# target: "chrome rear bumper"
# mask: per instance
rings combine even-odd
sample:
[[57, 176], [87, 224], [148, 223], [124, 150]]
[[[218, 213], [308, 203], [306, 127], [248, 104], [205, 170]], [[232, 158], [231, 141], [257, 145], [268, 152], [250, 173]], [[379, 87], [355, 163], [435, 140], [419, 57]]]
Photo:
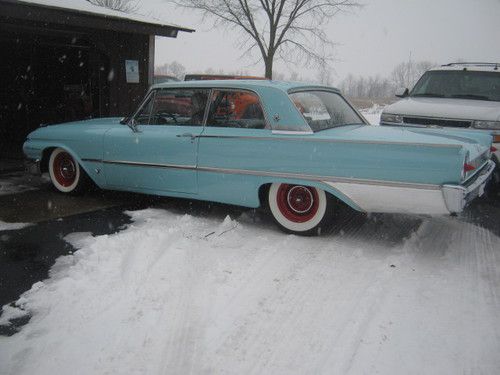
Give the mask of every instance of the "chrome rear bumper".
[[491, 177], [496, 166], [494, 161], [489, 160], [487, 165], [477, 174], [474, 180], [466, 186], [454, 185], [443, 185], [442, 191], [446, 206], [450, 213], [456, 213], [460, 212], [474, 199], [483, 195], [485, 187]]

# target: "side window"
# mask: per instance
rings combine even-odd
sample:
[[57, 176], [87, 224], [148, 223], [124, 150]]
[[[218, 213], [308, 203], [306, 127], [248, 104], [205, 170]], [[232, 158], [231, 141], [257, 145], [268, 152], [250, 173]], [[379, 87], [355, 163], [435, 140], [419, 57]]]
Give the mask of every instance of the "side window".
[[232, 90], [215, 90], [212, 100], [209, 116], [207, 122], [207, 126], [217, 127], [245, 128], [250, 129], [264, 129], [266, 125], [264, 114], [257, 95], [251, 92]]
[[162, 89], [157, 91], [154, 101], [150, 123], [152, 125], [202, 125], [209, 94], [209, 90], [199, 89]]
[[155, 96], [154, 92], [152, 93], [151, 93], [149, 97], [136, 114], [134, 118], [135, 123], [139, 125], [145, 125], [149, 124], [150, 120], [151, 111], [154, 97]]

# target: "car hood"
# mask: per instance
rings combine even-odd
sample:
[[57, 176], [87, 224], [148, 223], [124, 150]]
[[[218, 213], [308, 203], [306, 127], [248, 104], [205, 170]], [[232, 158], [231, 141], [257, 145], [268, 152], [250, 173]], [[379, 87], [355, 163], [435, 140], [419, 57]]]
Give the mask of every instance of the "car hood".
[[112, 117], [108, 118], [98, 118], [86, 120], [76, 121], [52, 125], [48, 125], [48, 127], [58, 127], [75, 126], [96, 127], [94, 126], [103, 127], [107, 127], [116, 125], [120, 123], [122, 117]]
[[475, 120], [496, 121], [500, 121], [500, 102], [464, 99], [439, 98], [419, 97], [407, 97], [393, 104], [386, 106], [383, 112], [386, 113], [415, 116], [445, 118], [454, 119]]
[[102, 134], [112, 127], [121, 126], [120, 122], [121, 118], [97, 118], [99, 119], [94, 119], [79, 121], [51, 125], [40, 127], [29, 134], [28, 137], [32, 139], [49, 139], [53, 138], [58, 139], [72, 139], [74, 138], [83, 132], [95, 134]]

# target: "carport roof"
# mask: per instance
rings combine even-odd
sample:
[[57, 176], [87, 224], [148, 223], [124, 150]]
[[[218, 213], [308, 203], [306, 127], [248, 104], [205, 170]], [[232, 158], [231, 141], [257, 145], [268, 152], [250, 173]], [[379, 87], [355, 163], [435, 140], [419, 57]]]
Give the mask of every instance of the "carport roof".
[[66, 0], [63, 2], [60, 0], [0, 0], [0, 6], [3, 16], [28, 20], [33, 21], [38, 21], [62, 24], [69, 26], [81, 26], [134, 33], [164, 36], [171, 37], [176, 37], [178, 31], [191, 32], [195, 30], [162, 21], [154, 18], [136, 14], [127, 13], [99, 6], [92, 4], [85, 0]]

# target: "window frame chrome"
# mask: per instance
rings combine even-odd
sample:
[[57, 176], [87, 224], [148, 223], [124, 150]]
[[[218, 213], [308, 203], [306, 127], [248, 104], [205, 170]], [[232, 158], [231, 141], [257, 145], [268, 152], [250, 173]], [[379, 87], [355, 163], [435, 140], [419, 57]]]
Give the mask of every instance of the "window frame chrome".
[[236, 128], [230, 127], [230, 129], [258, 130], [274, 130], [270, 124], [269, 117], [266, 109], [263, 104], [264, 102], [261, 97], [257, 91], [245, 88], [239, 88], [215, 87], [211, 87], [211, 91], [210, 96], [208, 102], [208, 110], [205, 115], [204, 124], [204, 128], [224, 128], [222, 127], [214, 126], [210, 126], [207, 124], [208, 118], [211, 108], [212, 101], [214, 97], [213, 96], [216, 91], [220, 91], [247, 92], [254, 94], [258, 98], [259, 102], [259, 106], [261, 107], [263, 113], [265, 125], [264, 129], [248, 128]]

